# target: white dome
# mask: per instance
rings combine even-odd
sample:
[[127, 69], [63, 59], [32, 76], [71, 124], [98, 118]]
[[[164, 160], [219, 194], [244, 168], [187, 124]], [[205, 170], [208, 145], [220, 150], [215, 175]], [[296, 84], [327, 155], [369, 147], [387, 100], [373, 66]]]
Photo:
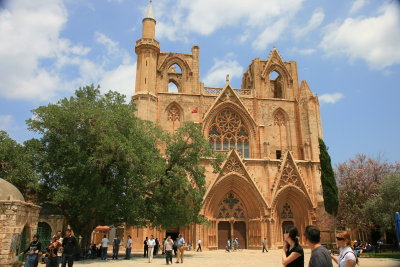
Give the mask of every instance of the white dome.
[[5, 180], [0, 178], [0, 201], [4, 200], [9, 201], [15, 201], [17, 200], [25, 202], [25, 200], [21, 192], [12, 184]]

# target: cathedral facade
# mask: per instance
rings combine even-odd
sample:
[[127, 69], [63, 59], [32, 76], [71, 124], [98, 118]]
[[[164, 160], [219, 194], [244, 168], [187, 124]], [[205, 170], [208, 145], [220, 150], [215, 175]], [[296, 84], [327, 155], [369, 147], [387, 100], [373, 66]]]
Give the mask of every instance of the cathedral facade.
[[[133, 238], [143, 239], [150, 233], [162, 239], [166, 233], [182, 232], [187, 240], [195, 244], [197, 239], [201, 239], [203, 248], [214, 249], [225, 248], [228, 239], [238, 238], [241, 248], [260, 248], [263, 238], [267, 239], [268, 248], [282, 246], [283, 230], [294, 224], [302, 234], [306, 225], [317, 225], [324, 231], [324, 223], [319, 219], [327, 215], [324, 209], [320, 173], [318, 138], [322, 138], [322, 131], [318, 98], [313, 94], [305, 81], [299, 81], [296, 61], [284, 61], [275, 47], [265, 59], [254, 58], [243, 75], [241, 88], [233, 88], [226, 76], [226, 84], [218, 88], [207, 87], [200, 80], [199, 64], [200, 60], [200, 48], [194, 45], [190, 54], [161, 52], [159, 42], [155, 40], [156, 21], [150, 4], [143, 22], [142, 38], [136, 41], [137, 67], [135, 93], [131, 100], [137, 105], [137, 116], [142, 119], [153, 121], [167, 131], [174, 131], [185, 121], [192, 121], [202, 126], [203, 133], [213, 149], [227, 155], [220, 174], [213, 174], [211, 164], [206, 163], [206, 191], [201, 212], [210, 223], [206, 225], [190, 225], [181, 229], [169, 229], [165, 230], [126, 228], [126, 235], [130, 233]], [[301, 244], [305, 240], [300, 236]]]

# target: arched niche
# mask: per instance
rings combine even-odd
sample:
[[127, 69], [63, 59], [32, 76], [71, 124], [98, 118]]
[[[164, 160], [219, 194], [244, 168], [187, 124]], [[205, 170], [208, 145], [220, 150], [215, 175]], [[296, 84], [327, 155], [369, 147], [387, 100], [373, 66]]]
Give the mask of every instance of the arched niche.
[[278, 154], [283, 155], [283, 151], [287, 150], [287, 149], [291, 150], [291, 139], [290, 122], [288, 114], [281, 108], [277, 108], [272, 114], [272, 120], [273, 122], [272, 126], [273, 128], [271, 132], [271, 137], [273, 141], [272, 144], [272, 149], [271, 153], [274, 155], [270, 155], [273, 159], [275, 155], [278, 159]]

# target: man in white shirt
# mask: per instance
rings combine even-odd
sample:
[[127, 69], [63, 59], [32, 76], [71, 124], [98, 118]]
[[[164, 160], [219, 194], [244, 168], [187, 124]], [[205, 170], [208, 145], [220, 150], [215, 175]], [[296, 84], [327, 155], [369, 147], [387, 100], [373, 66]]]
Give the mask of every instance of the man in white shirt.
[[126, 259], [130, 259], [132, 246], [133, 242], [131, 236], [129, 235], [128, 234], [128, 238], [126, 246]]
[[148, 248], [148, 254], [149, 262], [152, 262], [153, 256], [154, 246], [155, 248], [156, 243], [152, 234], [150, 238], [147, 242]]
[[173, 239], [172, 241], [171, 236], [168, 236], [168, 237], [164, 243], [164, 252], [166, 255], [166, 262], [168, 266], [169, 262], [172, 264], [172, 252], [174, 244]]
[[106, 260], [107, 258], [107, 250], [109, 241], [106, 236], [107, 235], [104, 235], [102, 240], [101, 243], [101, 258], [102, 260]]

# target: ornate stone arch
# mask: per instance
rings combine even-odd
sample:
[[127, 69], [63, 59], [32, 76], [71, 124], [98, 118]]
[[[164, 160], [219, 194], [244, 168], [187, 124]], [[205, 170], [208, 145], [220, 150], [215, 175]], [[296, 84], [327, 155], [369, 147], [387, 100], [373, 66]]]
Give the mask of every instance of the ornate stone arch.
[[189, 65], [186, 61], [179, 57], [175, 55], [170, 54], [159, 64], [158, 69], [159, 72], [168, 72], [168, 70], [172, 65], [176, 64], [180, 67], [182, 71], [182, 75], [192, 75], [192, 71]]
[[[178, 77], [169, 77], [168, 82], [168, 87], [170, 83], [171, 83], [175, 84], [176, 88], [177, 86], [178, 92], [182, 92], [182, 86], [181, 81], [178, 81], [180, 80], [176, 78]], [[169, 88], [167, 90], [169, 93]]]
[[[251, 116], [240, 107], [240, 106], [233, 102], [229, 101], [230, 102], [223, 102], [215, 106], [207, 115], [203, 122], [203, 132], [204, 136], [208, 139], [212, 138], [211, 131], [216, 130], [218, 132], [213, 134], [220, 134], [221, 138], [224, 138], [221, 136], [229, 136], [233, 139], [235, 144], [240, 141], [240, 142], [244, 142], [248, 141], [248, 145], [249, 153], [244, 157], [252, 157], [256, 140], [256, 126]], [[244, 155], [244, 150], [242, 151], [239, 147], [235, 145], [239, 152]], [[225, 124], [226, 126], [223, 130], [222, 127], [218, 126], [218, 123]], [[216, 150], [224, 151], [224, 149], [218, 149]], [[231, 125], [227, 124], [228, 119]], [[225, 122], [223, 121], [225, 116]]]
[[[292, 185], [287, 185], [280, 190], [276, 195], [272, 203], [272, 216], [274, 223], [273, 228], [275, 233], [275, 237], [273, 241], [276, 246], [281, 246], [283, 238], [283, 229], [288, 222], [297, 227], [300, 233], [303, 233], [306, 226], [313, 224], [314, 220], [313, 215], [316, 209], [314, 208], [310, 198], [304, 192], [298, 188]], [[304, 243], [303, 237], [301, 234], [300, 238], [300, 242]]]

